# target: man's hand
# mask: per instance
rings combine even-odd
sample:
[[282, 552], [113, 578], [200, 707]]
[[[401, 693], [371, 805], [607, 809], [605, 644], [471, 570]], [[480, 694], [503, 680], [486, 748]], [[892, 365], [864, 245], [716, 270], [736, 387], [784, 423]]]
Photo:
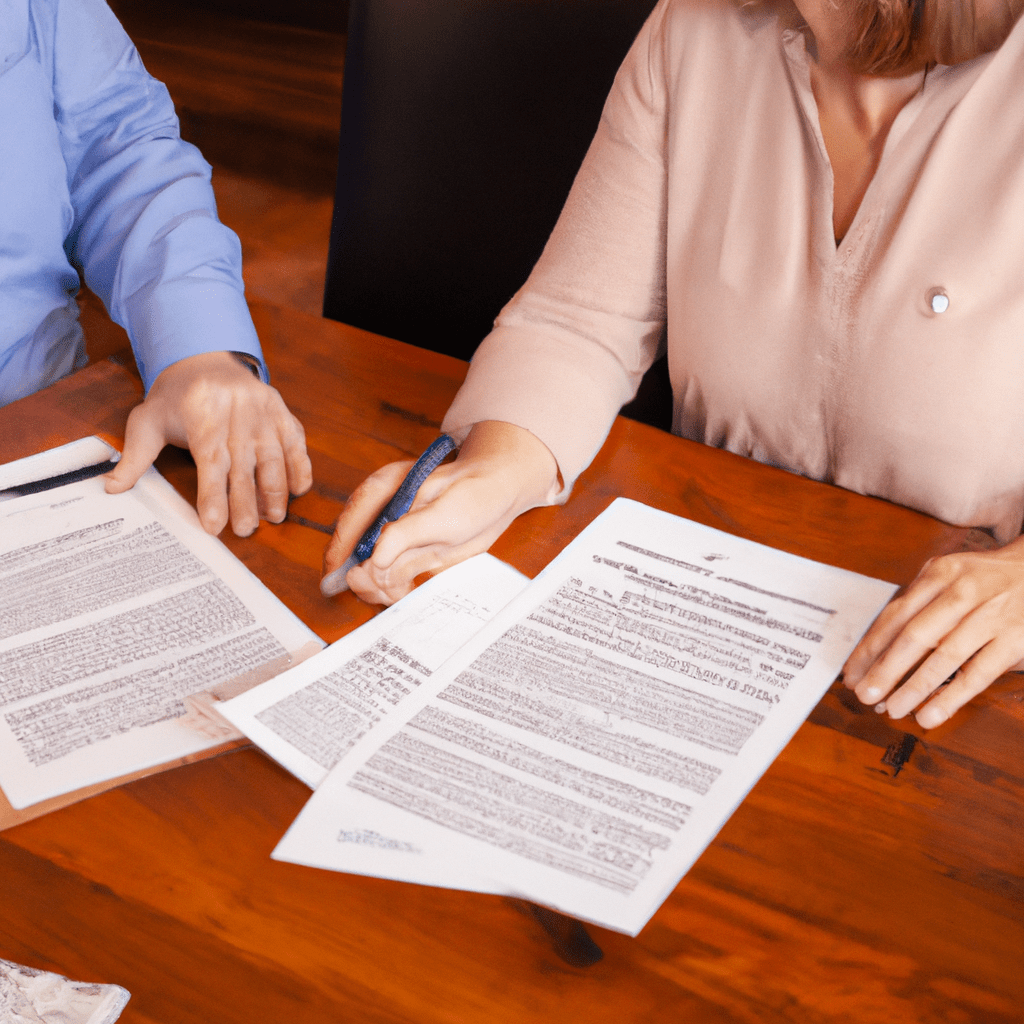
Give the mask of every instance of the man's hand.
[[184, 358], [160, 372], [144, 401], [129, 415], [122, 459], [106, 477], [106, 491], [116, 494], [131, 488], [168, 443], [188, 448], [196, 461], [198, 476], [197, 508], [202, 525], [210, 534], [219, 534], [229, 520], [236, 535], [245, 536], [255, 531], [260, 518], [279, 523], [286, 515], [289, 494], [302, 494], [311, 487], [312, 475], [301, 424], [289, 411], [277, 391], [261, 382], [230, 352], [212, 352]]
[[[422, 485], [409, 513], [385, 527], [370, 559], [348, 572], [347, 581], [353, 592], [369, 603], [389, 605], [411, 591], [419, 574], [438, 571], [488, 549], [517, 515], [533, 507], [550, 503], [558, 489], [558, 467], [549, 449], [530, 432], [508, 423], [489, 421], [474, 425], [455, 462], [438, 467]], [[368, 477], [351, 496], [339, 518], [323, 561], [325, 574], [341, 566], [366, 530], [396, 491], [413, 463], [407, 461], [389, 464]]]
[[[1018, 667], [1024, 656], [1024, 537], [994, 551], [953, 554], [929, 560], [913, 583], [884, 609], [849, 658], [843, 671], [844, 681], [864, 703], [877, 704], [884, 700], [888, 714], [898, 720], [927, 700], [914, 716], [923, 728], [932, 728], [948, 720], [954, 712], [1005, 672]], [[952, 676], [949, 686], [939, 689]]]

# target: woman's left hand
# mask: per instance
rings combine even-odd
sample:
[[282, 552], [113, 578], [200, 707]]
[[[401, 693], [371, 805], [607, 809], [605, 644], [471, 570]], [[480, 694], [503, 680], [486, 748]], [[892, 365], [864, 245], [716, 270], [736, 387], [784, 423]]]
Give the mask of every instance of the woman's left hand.
[[[884, 700], [888, 714], [898, 720], [922, 704], [915, 716], [922, 728], [934, 728], [949, 719], [959, 708], [1003, 674], [1024, 661], [1024, 537], [997, 550], [946, 555], [929, 560], [910, 586], [885, 608], [851, 654], [843, 670], [843, 680], [864, 703], [875, 705]], [[949, 686], [939, 689], [952, 676]]]

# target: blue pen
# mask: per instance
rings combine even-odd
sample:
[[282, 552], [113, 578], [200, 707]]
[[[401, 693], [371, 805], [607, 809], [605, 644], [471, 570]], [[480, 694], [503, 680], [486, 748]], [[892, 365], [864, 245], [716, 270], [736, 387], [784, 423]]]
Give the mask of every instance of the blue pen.
[[384, 526], [396, 520], [408, 512], [421, 485], [427, 478], [457, 446], [450, 436], [442, 433], [424, 452], [414, 464], [393, 497], [373, 523], [362, 536], [351, 554], [341, 566], [321, 579], [320, 588], [323, 595], [329, 597], [350, 589], [344, 580], [349, 570], [365, 561], [372, 553]]

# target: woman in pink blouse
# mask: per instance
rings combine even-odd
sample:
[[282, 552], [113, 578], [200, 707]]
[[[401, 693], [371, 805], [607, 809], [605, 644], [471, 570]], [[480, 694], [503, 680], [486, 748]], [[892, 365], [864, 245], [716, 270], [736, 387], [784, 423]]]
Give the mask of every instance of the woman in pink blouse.
[[[882, 614], [848, 660], [843, 676], [861, 699], [932, 728], [1024, 657], [1024, 256], [1024, 23], [1017, 24], [1024, 0], [765, 0], [661, 0], [628, 55], [558, 225], [529, 281], [498, 316], [445, 420], [444, 429], [462, 442], [459, 458], [426, 481], [410, 514], [386, 529], [371, 558], [347, 575], [351, 588], [367, 601], [389, 603], [409, 592], [414, 578], [485, 550], [520, 512], [565, 498], [666, 338], [674, 393], [674, 432], [812, 477], [914, 507], [952, 523], [986, 529], [1003, 545], [999, 550], [936, 558]], [[327, 571], [339, 566], [409, 468], [400, 462], [374, 473], [351, 497], [325, 556]]]

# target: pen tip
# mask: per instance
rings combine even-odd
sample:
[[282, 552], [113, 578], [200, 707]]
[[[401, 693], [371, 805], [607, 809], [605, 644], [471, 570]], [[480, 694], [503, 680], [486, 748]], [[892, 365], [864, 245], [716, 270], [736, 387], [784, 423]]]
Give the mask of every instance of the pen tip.
[[351, 554], [341, 566], [323, 577], [320, 582], [320, 589], [323, 596], [328, 597], [333, 597], [350, 589], [346, 581], [347, 573], [360, 562]]

